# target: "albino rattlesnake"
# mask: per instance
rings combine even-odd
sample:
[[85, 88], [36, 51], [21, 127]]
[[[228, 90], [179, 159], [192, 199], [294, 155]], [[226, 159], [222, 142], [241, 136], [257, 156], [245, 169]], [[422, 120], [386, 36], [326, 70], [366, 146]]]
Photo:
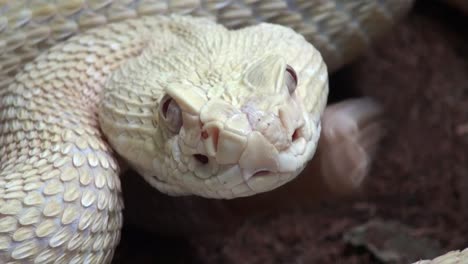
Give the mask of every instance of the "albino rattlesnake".
[[[412, 1], [282, 1], [88, 1], [75, 0], [60, 5], [52, 1], [23, 1], [2, 4], [0, 21], [0, 93], [1, 97], [0, 118], [0, 262], [5, 263], [93, 263], [110, 262], [122, 227], [119, 169], [115, 155], [104, 140], [99, 127], [103, 130], [111, 146], [152, 185], [164, 192], [175, 195], [190, 194], [219, 198], [233, 198], [270, 190], [294, 178], [313, 155], [320, 132], [320, 117], [326, 102], [327, 88], [326, 68], [316, 50], [294, 31], [280, 26], [262, 25], [231, 32], [205, 19], [157, 16], [156, 14], [179, 13], [200, 16], [214, 15], [219, 22], [233, 29], [263, 21], [287, 25], [303, 35], [320, 50], [330, 70], [334, 70], [357, 55], [369, 41], [408, 9]], [[54, 46], [38, 57], [39, 52], [79, 32], [96, 27]], [[132, 20], [128, 18], [144, 15], [149, 17]], [[23, 69], [19, 67], [32, 59]], [[104, 26], [108, 22], [120, 22]]]

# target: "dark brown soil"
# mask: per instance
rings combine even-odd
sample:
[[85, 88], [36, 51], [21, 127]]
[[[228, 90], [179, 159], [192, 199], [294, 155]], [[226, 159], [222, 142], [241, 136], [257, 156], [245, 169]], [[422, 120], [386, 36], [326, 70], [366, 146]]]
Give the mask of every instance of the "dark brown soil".
[[468, 25], [468, 18], [444, 5], [430, 1], [420, 1], [408, 18], [354, 64], [332, 76], [331, 85], [333, 100], [362, 95], [375, 97], [385, 106], [389, 129], [371, 173], [362, 190], [351, 198], [326, 200], [313, 209], [300, 209], [249, 219], [232, 233], [188, 240], [171, 240], [128, 227], [124, 230], [122, 244], [117, 255], [121, 263], [154, 263], [158, 261], [175, 263], [377, 263], [376, 259], [365, 250], [349, 246], [343, 240], [343, 233], [372, 219], [379, 219], [397, 221], [411, 227], [415, 235], [438, 241], [444, 251], [468, 246], [468, 129], [468, 42], [468, 30], [461, 25]]

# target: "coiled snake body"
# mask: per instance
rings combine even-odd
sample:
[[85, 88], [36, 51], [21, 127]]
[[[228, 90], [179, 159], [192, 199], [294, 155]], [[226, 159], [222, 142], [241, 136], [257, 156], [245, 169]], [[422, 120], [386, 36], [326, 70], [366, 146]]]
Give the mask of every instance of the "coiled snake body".
[[[289, 181], [299, 173], [314, 153], [320, 131], [320, 117], [326, 102], [327, 88], [327, 68], [333, 70], [352, 59], [380, 32], [391, 24], [410, 7], [412, 1], [338, 1], [264, 1], [260, 0], [246, 1], [91, 1], [77, 0], [60, 3], [52, 1], [14, 1], [0, 5], [0, 89], [0, 263], [109, 263], [119, 240], [122, 223], [119, 169], [115, 151], [152, 185], [161, 191], [173, 195], [193, 194], [216, 198], [234, 198], [271, 190]], [[232, 32], [207, 19], [176, 16], [161, 16], [175, 13], [209, 17], [230, 28], [243, 28]], [[296, 30], [269, 24], [247, 27], [260, 21], [284, 25]], [[321, 56], [306, 40], [321, 52]], [[462, 254], [452, 253], [456, 259]]]

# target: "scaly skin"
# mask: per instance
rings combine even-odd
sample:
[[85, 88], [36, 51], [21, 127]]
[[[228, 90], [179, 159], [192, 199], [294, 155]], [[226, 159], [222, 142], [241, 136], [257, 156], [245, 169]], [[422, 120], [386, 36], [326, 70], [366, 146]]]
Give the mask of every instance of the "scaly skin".
[[[327, 71], [320, 55], [303, 37], [282, 27], [269, 25], [260, 25], [229, 32], [224, 27], [211, 25], [206, 19], [199, 24], [178, 19], [170, 22], [171, 28], [167, 26], [157, 28], [158, 33], [153, 39], [143, 40], [148, 43], [140, 56], [127, 62], [109, 77], [99, 113], [100, 126], [113, 148], [152, 185], [162, 192], [176, 195], [191, 194], [213, 198], [233, 198], [271, 190], [294, 178], [304, 167], [315, 151], [320, 131], [320, 117], [325, 105], [328, 92]], [[291, 76], [286, 67], [294, 71], [300, 81], [297, 85], [288, 86], [288, 80]], [[176, 114], [170, 112], [164, 117], [166, 102], [171, 104], [180, 113]], [[180, 127], [173, 128], [171, 118], [179, 119]], [[151, 30], [141, 36], [151, 35], [155, 30]]]
[[468, 263], [468, 247], [467, 249], [451, 251], [432, 260], [423, 260], [413, 263], [416, 264], [464, 264]]
[[330, 72], [347, 63], [363, 51], [371, 41], [391, 27], [411, 6], [413, 0], [388, 0], [384, 1], [370, 0], [349, 1], [345, 0], [296, 0], [292, 1], [280, 0], [138, 0], [75, 0], [65, 1], [43, 0], [0, 0], [0, 89], [11, 81], [4, 76], [12, 77], [22, 64], [36, 57], [40, 51], [71, 36], [87, 29], [122, 20], [147, 15], [170, 14], [174, 13], [197, 16], [208, 16], [229, 28], [239, 28], [263, 21], [288, 26], [300, 33], [320, 51]]
[[[177, 17], [148, 17], [135, 20], [129, 20], [88, 31], [53, 47], [25, 66], [8, 88], [1, 90], [0, 129], [2, 196], [0, 210], [1, 238], [0, 259], [2, 263], [14, 261], [47, 263], [52, 260], [95, 263], [110, 262], [122, 224], [119, 170], [114, 153], [104, 140], [101, 129], [114, 149], [160, 191], [174, 195], [193, 194], [217, 198], [231, 198], [250, 195], [272, 189], [294, 178], [313, 155], [320, 132], [319, 118], [325, 106], [328, 89], [326, 68], [319, 53], [301, 36], [290, 29], [275, 25], [262, 25], [231, 32], [209, 20]], [[194, 154], [207, 156], [207, 165], [195, 159]], [[165, 107], [165, 98], [170, 98], [172, 105]], [[295, 82], [296, 73], [300, 83]]]
[[[207, 127], [207, 138], [212, 138], [211, 131], [229, 131], [226, 113], [213, 106], [207, 107], [206, 116], [201, 108], [213, 102], [210, 90], [219, 95], [213, 87], [200, 89], [205, 93], [201, 105], [183, 95], [192, 89], [177, 90], [160, 84], [183, 77], [192, 85], [201, 79], [189, 75], [199, 69], [190, 60], [200, 55], [174, 53], [172, 58], [165, 61], [161, 54], [170, 55], [181, 39], [197, 49], [214, 40], [200, 41], [208, 26], [220, 40], [232, 36], [220, 27], [189, 19], [150, 18], [130, 21], [130, 17], [179, 12], [195, 15], [215, 14], [219, 22], [233, 28], [254, 24], [261, 20], [288, 25], [303, 35], [321, 51], [331, 71], [351, 60], [381, 31], [392, 24], [410, 5], [412, 1], [316, 1], [296, 1], [291, 5], [281, 1], [170, 2], [146, 1], [126, 3], [107, 1], [101, 5], [97, 2], [73, 1], [64, 6], [50, 3], [25, 7], [28, 1], [2, 4], [2, 12], [6, 15], [0, 18], [1, 77], [0, 184], [0, 262], [47, 263], [51, 261], [78, 263], [82, 262], [101, 263], [110, 262], [119, 238], [122, 223], [119, 170], [115, 155], [104, 140], [99, 127], [99, 121], [111, 145], [152, 184], [162, 191], [176, 195], [192, 193], [205, 196], [230, 198], [255, 193], [277, 187], [295, 176], [314, 152], [319, 131], [318, 120], [326, 101], [326, 74], [319, 55], [293, 32], [279, 27], [264, 26], [250, 30], [251, 44], [264, 48], [273, 40], [278, 41], [266, 53], [258, 51], [247, 57], [232, 57], [241, 66], [229, 65], [233, 71], [243, 69], [241, 76], [215, 76], [211, 85], [242, 80], [224, 94], [223, 101], [234, 107], [249, 106], [247, 97], [255, 97], [278, 84], [271, 94], [281, 94], [280, 100], [258, 100], [259, 109], [244, 108], [243, 114], [274, 113], [284, 107], [279, 101], [296, 100], [296, 109], [283, 119], [274, 117], [269, 121], [291, 129], [283, 120], [297, 120], [296, 128], [311, 126], [298, 135], [306, 141], [305, 156], [291, 168], [262, 163], [249, 154], [244, 163], [248, 175], [235, 180], [236, 184], [220, 190], [221, 184], [208, 180], [177, 178], [175, 167], [182, 162], [169, 147], [176, 145], [173, 138], [197, 141], [187, 136], [194, 123], [185, 127], [188, 121], [214, 121], [214, 126]], [[273, 131], [264, 127], [265, 123], [248, 121], [249, 130], [235, 135], [250, 139], [252, 130], [256, 136], [251, 152], [267, 153], [291, 148], [289, 133], [278, 137]], [[157, 111], [163, 93], [170, 94], [182, 112], [186, 136], [171, 134], [171, 120], [166, 128]], [[145, 86], [144, 66], [150, 65], [160, 72], [178, 63], [193, 70], [173, 75], [167, 73], [152, 79], [152, 90]], [[295, 95], [284, 93], [286, 64], [291, 64], [298, 73], [300, 82]], [[259, 169], [286, 170], [287, 176], [283, 182], [259, 176], [259, 183], [249, 184], [249, 180]], [[119, 20], [124, 22], [92, 30], [55, 46], [29, 64], [13, 78], [21, 65], [35, 58], [39, 52], [81, 31]], [[215, 160], [220, 160], [219, 153], [211, 153], [208, 146], [183, 142], [183, 155], [202, 152]], [[240, 193], [232, 191], [240, 179], [246, 187]], [[192, 176], [198, 174], [191, 164], [180, 171], [188, 170]], [[98, 121], [96, 112], [103, 95], [104, 99]], [[222, 165], [243, 164], [240, 158]], [[161, 37], [160, 41], [147, 37], [153, 34]], [[286, 50], [291, 45], [297, 44], [300, 49]], [[249, 86], [261, 89], [256, 93], [248, 90]], [[136, 144], [143, 149], [127, 151]], [[256, 39], [254, 32], [268, 37]], [[223, 45], [223, 40], [207, 50]], [[149, 58], [161, 58], [154, 64]], [[188, 65], [179, 58], [189, 58]], [[197, 176], [210, 175], [206, 170]], [[169, 175], [173, 178], [155, 178]], [[127, 60], [141, 54], [140, 58]], [[195, 130], [199, 136], [204, 131]], [[220, 51], [228, 52], [227, 46]]]

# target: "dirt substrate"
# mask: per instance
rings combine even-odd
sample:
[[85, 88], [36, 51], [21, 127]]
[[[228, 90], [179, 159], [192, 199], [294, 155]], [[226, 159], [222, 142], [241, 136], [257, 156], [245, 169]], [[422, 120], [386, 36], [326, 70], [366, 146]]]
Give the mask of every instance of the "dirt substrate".
[[334, 100], [351, 96], [367, 95], [376, 98], [385, 106], [389, 129], [371, 173], [361, 192], [348, 199], [325, 200], [316, 208], [309, 210], [294, 210], [276, 215], [268, 215], [248, 220], [233, 233], [206, 238], [195, 238], [188, 240], [173, 240], [158, 238], [153, 234], [130, 228], [124, 229], [123, 238], [116, 263], [154, 263], [159, 260], [167, 263], [378, 263], [377, 259], [365, 249], [350, 246], [343, 241], [343, 234], [353, 227], [374, 219], [397, 221], [410, 227], [415, 238], [426, 238], [439, 243], [442, 251], [468, 246], [468, 140], [468, 48], [468, 30], [461, 25], [468, 25], [468, 18], [453, 10], [431, 1], [421, 1], [406, 20], [356, 63], [332, 76], [331, 90]]

